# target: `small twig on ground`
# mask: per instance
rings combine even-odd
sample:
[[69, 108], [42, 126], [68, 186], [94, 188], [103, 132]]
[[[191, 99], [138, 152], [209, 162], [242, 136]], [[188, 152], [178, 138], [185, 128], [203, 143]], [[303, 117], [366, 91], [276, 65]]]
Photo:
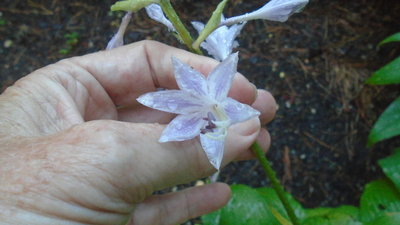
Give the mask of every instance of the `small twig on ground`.
[[306, 131], [304, 131], [303, 134], [312, 139], [322, 146], [327, 148], [333, 151], [335, 150], [335, 147], [330, 145], [323, 141], [317, 138], [311, 134]]
[[287, 146], [284, 147], [284, 152], [282, 160], [284, 165], [284, 174], [282, 179], [282, 183], [284, 186], [286, 182], [289, 182], [289, 184], [292, 180], [291, 167], [291, 163], [289, 153], [289, 147]]

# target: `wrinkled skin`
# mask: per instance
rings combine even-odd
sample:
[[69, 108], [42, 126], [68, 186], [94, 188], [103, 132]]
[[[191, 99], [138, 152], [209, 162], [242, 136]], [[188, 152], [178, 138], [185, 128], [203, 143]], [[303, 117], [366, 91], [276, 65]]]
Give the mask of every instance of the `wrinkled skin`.
[[[163, 195], [151, 195], [154, 191], [195, 180], [210, 175], [215, 171], [201, 148], [198, 138], [189, 141], [161, 143], [158, 140], [165, 125], [174, 115], [152, 110], [137, 103], [135, 99], [141, 94], [153, 91], [158, 87], [177, 89], [172, 70], [171, 59], [172, 55], [207, 75], [217, 63], [213, 60], [155, 42], [143, 41], [111, 50], [63, 60], [33, 72], [7, 89], [0, 97], [0, 221], [9, 224], [137, 224], [144, 225], [175, 224], [220, 208], [230, 199], [230, 188], [224, 183], [215, 183]], [[272, 120], [277, 104], [268, 92], [257, 89], [242, 76], [238, 74], [229, 95], [241, 102], [251, 105], [262, 113], [260, 117], [231, 127], [228, 132], [223, 166], [232, 161], [253, 158], [249, 147], [257, 138], [265, 151], [270, 143], [268, 132], [260, 126]]]

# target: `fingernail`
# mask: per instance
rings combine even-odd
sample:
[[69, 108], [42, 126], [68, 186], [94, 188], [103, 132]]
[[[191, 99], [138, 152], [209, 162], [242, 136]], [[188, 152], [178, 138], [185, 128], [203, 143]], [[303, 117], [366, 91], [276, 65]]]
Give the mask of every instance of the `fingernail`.
[[258, 136], [257, 139], [256, 138], [258, 144], [260, 145], [264, 152], [267, 152], [270, 146], [271, 142], [271, 138], [269, 133], [266, 129], [262, 128], [260, 131]]
[[255, 95], [254, 94], [255, 98], [256, 100], [258, 96], [258, 90], [256, 86], [252, 83], [250, 83], [253, 87], [253, 88]]

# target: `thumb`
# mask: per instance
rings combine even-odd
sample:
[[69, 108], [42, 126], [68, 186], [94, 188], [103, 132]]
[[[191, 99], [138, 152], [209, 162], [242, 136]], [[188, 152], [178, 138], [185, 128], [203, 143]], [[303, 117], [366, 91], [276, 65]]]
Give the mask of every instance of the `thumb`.
[[226, 139], [224, 159], [223, 160], [223, 165], [225, 165], [232, 161], [236, 160], [249, 159], [248, 155], [251, 155], [249, 151], [250, 147], [257, 139], [260, 133], [261, 127], [259, 118], [254, 118], [244, 122], [234, 125], [229, 128], [228, 134]]
[[[137, 173], [144, 172], [155, 190], [161, 189], [178, 184], [190, 182], [190, 181], [208, 176], [216, 171], [209, 161], [200, 143], [199, 138], [177, 142], [169, 142], [161, 143], [157, 141], [166, 125], [152, 124], [131, 124], [132, 128], [125, 132], [130, 135], [132, 141], [136, 142], [134, 151], [140, 151], [140, 154], [132, 154], [138, 156], [142, 157], [133, 159], [130, 161], [137, 166], [142, 165], [141, 169], [136, 167]], [[234, 125], [229, 129], [225, 142], [225, 147], [222, 165], [225, 165], [234, 160], [239, 159], [243, 152], [247, 152], [252, 143], [256, 140], [260, 131], [260, 122], [258, 118], [254, 118], [245, 122]], [[130, 160], [124, 160], [126, 163]], [[128, 173], [133, 174], [130, 170]], [[131, 166], [126, 167], [131, 169]]]
[[170, 193], [162, 195], [155, 195], [150, 197], [136, 206], [131, 218], [129, 225], [139, 224], [144, 225], [179, 224], [189, 219], [197, 217], [214, 211], [224, 206], [230, 198], [231, 192], [229, 186], [223, 183], [214, 183], [197, 187], [193, 187], [177, 192]]

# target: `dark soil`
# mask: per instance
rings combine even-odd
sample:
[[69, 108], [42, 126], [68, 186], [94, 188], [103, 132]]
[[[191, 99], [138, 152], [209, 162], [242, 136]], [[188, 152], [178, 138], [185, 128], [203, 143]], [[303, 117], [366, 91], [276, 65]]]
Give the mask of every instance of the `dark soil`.
[[[377, 117], [398, 94], [399, 86], [372, 87], [364, 84], [365, 79], [374, 71], [400, 54], [399, 45], [391, 44], [378, 49], [376, 44], [385, 37], [400, 30], [400, 5], [397, 0], [387, 1], [361, 0], [357, 1], [337, 0], [312, 0], [302, 13], [292, 16], [287, 23], [260, 21], [248, 22], [239, 38], [240, 63], [238, 69], [259, 87], [269, 90], [275, 97], [279, 105], [276, 119], [268, 125], [273, 141], [268, 155], [287, 189], [306, 207], [335, 206], [342, 204], [358, 205], [361, 192], [366, 183], [383, 175], [375, 161], [391, 153], [398, 139], [389, 140], [370, 148], [366, 148], [366, 140], [370, 129]], [[110, 13], [109, 8], [113, 1], [9, 0], [3, 0], [0, 4], [0, 66], [0, 77], [2, 90], [21, 77], [36, 69], [64, 58], [102, 50], [116, 30], [123, 13]], [[126, 36], [126, 42], [152, 39], [185, 49], [172, 35], [167, 35], [167, 29], [148, 18], [143, 10], [134, 15]], [[256, 187], [269, 185], [256, 161], [234, 163], [221, 171], [220, 180], [230, 184], [237, 183], [247, 184]], [[200, 1], [178, 0], [173, 2], [184, 21], [196, 20], [205, 21], [219, 1]], [[266, 1], [253, 1], [231, 0], [225, 13], [227, 17], [259, 8]]]

